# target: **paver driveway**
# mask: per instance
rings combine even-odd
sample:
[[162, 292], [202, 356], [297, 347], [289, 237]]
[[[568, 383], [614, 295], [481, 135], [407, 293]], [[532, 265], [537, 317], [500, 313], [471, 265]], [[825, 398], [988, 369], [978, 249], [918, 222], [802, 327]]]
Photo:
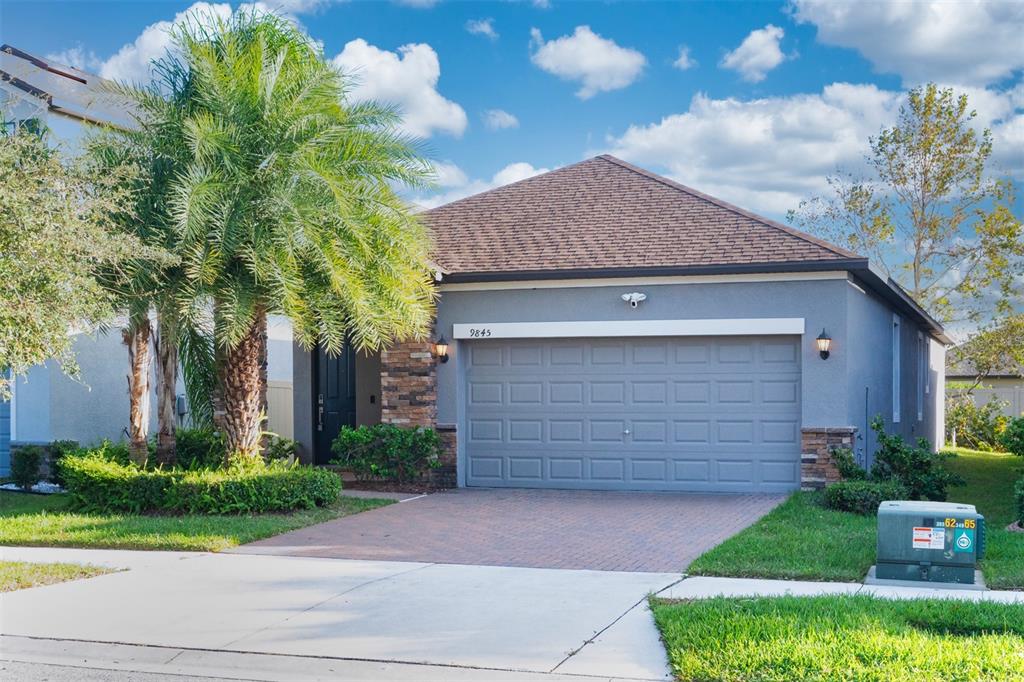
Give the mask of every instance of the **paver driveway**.
[[697, 556], [752, 523], [785, 499], [785, 495], [747, 494], [621, 493], [617, 492], [487, 489], [460, 489], [430, 495], [287, 533], [236, 548], [235, 552], [315, 557], [523, 567], [660, 572], [680, 572]]

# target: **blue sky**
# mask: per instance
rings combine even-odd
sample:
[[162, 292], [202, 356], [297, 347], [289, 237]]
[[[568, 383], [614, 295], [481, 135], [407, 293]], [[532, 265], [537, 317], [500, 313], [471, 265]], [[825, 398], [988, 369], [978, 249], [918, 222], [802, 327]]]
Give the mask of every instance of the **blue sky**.
[[[390, 100], [405, 109], [409, 131], [422, 137], [425, 148], [438, 163], [442, 188], [416, 198], [428, 206], [606, 151], [756, 211], [780, 218], [802, 198], [824, 191], [824, 176], [839, 166], [854, 170], [861, 165], [868, 136], [892, 122], [906, 88], [930, 79], [967, 91], [982, 123], [994, 130], [998, 168], [1019, 180], [1024, 174], [1023, 3], [944, 2], [843, 4], [829, 0], [742, 3], [584, 2], [333, 2], [329, 0], [281, 0], [265, 3], [291, 14], [324, 48], [325, 56], [363, 80], [352, 95]], [[166, 48], [165, 28], [185, 11], [230, 11], [229, 6], [182, 2], [4, 2], [0, 9], [0, 40], [112, 78], [145, 80], [148, 61]]]

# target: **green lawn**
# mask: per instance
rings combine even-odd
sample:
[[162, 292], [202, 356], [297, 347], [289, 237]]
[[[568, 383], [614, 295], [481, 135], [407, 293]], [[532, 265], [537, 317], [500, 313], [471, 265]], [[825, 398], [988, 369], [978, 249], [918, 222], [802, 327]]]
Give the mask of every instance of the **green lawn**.
[[199, 551], [217, 551], [302, 527], [390, 504], [390, 500], [344, 497], [330, 507], [284, 514], [228, 516], [162, 516], [79, 513], [68, 511], [68, 499], [63, 495], [38, 496], [11, 492], [0, 492], [0, 545], [44, 546]]
[[[860, 581], [875, 560], [876, 518], [826, 510], [820, 506], [820, 493], [799, 492], [754, 525], [697, 558], [687, 569], [689, 574], [747, 577], [844, 581]], [[949, 496], [950, 501], [975, 504], [986, 517], [989, 543], [982, 567], [989, 587], [1024, 589], [1024, 534], [1007, 532], [1003, 528], [1012, 521], [1013, 485], [1024, 473], [1024, 460], [1014, 456], [957, 449], [957, 456], [947, 465], [967, 479], [967, 485], [952, 489]]]
[[652, 608], [674, 672], [679, 680], [763, 681], [815, 680], [821, 682], [831, 681], [924, 682], [1021, 680], [1024, 675], [1024, 606], [951, 600], [890, 600], [861, 596], [831, 596], [823, 597], [721, 598], [682, 602], [652, 600]]
[[93, 566], [61, 563], [47, 564], [12, 561], [0, 561], [0, 592], [7, 592], [32, 587], [91, 577], [112, 572], [112, 569]]

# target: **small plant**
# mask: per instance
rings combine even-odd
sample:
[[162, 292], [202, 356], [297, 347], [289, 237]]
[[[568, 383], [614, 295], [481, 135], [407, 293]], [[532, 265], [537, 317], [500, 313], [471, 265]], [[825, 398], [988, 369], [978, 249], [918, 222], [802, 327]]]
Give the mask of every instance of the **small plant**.
[[200, 469], [215, 469], [224, 465], [226, 458], [225, 446], [222, 436], [212, 429], [202, 428], [186, 429], [177, 429], [175, 450], [177, 464], [182, 468], [191, 470]]
[[908, 491], [898, 482], [894, 481], [879, 482], [863, 480], [846, 480], [829, 485], [825, 490], [824, 499], [826, 508], [850, 512], [862, 515], [875, 515], [879, 506], [882, 501], [905, 499]]
[[267, 462], [282, 461], [290, 463], [294, 462], [298, 451], [298, 443], [294, 440], [283, 437], [276, 434], [269, 433], [264, 452], [264, 457]]
[[1015, 496], [1016, 511], [1017, 521], [1021, 528], [1024, 528], [1024, 478], [1021, 478], [1017, 483], [1014, 490]]
[[831, 449], [831, 458], [843, 480], [864, 480], [867, 476], [866, 470], [857, 463], [852, 449], [839, 447]]
[[926, 439], [918, 439], [916, 446], [908, 444], [901, 436], [887, 434], [884, 429], [884, 421], [877, 415], [870, 425], [876, 434], [879, 445], [869, 477], [874, 482], [894, 481], [899, 483], [906, 489], [909, 499], [941, 501], [946, 500], [948, 487], [963, 484], [963, 479], [942, 467], [942, 461], [948, 457], [934, 452]]
[[61, 461], [67, 456], [72, 455], [81, 449], [79, 442], [74, 440], [56, 440], [51, 443], [49, 447], [50, 459], [50, 481], [64, 488], [64, 481], [61, 472]]
[[11, 454], [11, 476], [14, 483], [26, 491], [30, 491], [41, 479], [40, 469], [46, 452], [40, 446], [26, 446], [14, 450]]
[[1006, 451], [1018, 456], [1024, 457], [1024, 415], [1013, 419], [1008, 423], [1005, 429], [1000, 436], [1000, 443]]
[[405, 428], [389, 424], [377, 424], [372, 426], [344, 427], [332, 445], [332, 451], [338, 456], [331, 463], [350, 469], [359, 480], [379, 479], [400, 483], [409, 483], [423, 478], [429, 469], [440, 466], [439, 458], [442, 452], [441, 438], [435, 430], [423, 427]]

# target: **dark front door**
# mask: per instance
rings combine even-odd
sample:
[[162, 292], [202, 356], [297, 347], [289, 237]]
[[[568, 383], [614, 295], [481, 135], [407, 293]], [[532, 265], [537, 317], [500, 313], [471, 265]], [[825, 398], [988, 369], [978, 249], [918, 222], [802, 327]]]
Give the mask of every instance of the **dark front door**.
[[326, 353], [318, 346], [316, 353], [316, 384], [314, 396], [315, 441], [316, 445], [315, 464], [327, 464], [332, 457], [331, 446], [342, 426], [356, 426], [356, 400], [355, 355], [353, 348], [349, 344], [336, 357]]

